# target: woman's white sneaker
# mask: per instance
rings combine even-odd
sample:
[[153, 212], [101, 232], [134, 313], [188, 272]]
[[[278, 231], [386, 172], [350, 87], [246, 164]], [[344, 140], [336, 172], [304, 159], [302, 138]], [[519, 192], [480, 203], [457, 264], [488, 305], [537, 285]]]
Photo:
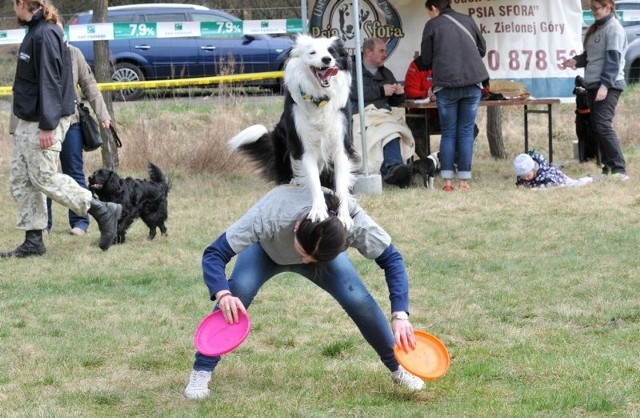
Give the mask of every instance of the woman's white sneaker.
[[417, 391], [422, 390], [425, 386], [424, 381], [418, 377], [410, 373], [400, 366], [397, 371], [391, 373], [391, 378], [395, 384], [399, 384], [411, 390]]
[[197, 400], [206, 398], [209, 394], [208, 384], [211, 379], [212, 372], [208, 371], [200, 371], [192, 370], [188, 384], [184, 391], [184, 396], [191, 400]]

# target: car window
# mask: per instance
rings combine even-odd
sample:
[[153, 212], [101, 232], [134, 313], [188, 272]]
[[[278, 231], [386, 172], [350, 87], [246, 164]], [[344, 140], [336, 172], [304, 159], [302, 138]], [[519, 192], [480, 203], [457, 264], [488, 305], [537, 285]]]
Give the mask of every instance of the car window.
[[129, 23], [133, 22], [134, 14], [109, 14], [108, 18], [108, 22], [115, 23]]
[[616, 5], [616, 10], [623, 12], [623, 16], [624, 20], [621, 22], [623, 26], [633, 26], [640, 25], [640, 3], [634, 4], [630, 3], [628, 4], [622, 4]]
[[149, 13], [144, 15], [144, 22], [184, 22], [188, 20], [185, 13], [171, 12], [165, 13]]
[[204, 13], [192, 12], [192, 19], [193, 21], [202, 22], [218, 22], [222, 21], [223, 22], [229, 21], [231, 20], [226, 17], [217, 15], [210, 13]]

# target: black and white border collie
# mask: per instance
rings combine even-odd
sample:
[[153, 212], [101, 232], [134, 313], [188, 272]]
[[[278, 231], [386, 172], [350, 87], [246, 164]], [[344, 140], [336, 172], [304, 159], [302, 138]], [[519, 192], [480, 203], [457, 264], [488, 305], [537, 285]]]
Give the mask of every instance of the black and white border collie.
[[435, 152], [427, 156], [427, 158], [414, 161], [412, 165], [413, 173], [418, 175], [422, 178], [423, 182], [425, 188], [430, 189], [434, 189], [434, 182], [436, 174], [440, 171], [439, 152]]
[[279, 184], [290, 183], [302, 185], [310, 189], [312, 194], [312, 207], [308, 217], [315, 221], [324, 220], [329, 216], [321, 186], [332, 188], [341, 202], [337, 215], [344, 225], [349, 229], [353, 223], [347, 207], [350, 190], [355, 181], [358, 159], [353, 144], [350, 99], [352, 61], [340, 38], [316, 38], [306, 35], [299, 35], [289, 54], [284, 70], [284, 83], [286, 88], [284, 110], [280, 120], [272, 131], [261, 125], [254, 125], [244, 130], [228, 142], [232, 150], [239, 150], [261, 165], [265, 177]]

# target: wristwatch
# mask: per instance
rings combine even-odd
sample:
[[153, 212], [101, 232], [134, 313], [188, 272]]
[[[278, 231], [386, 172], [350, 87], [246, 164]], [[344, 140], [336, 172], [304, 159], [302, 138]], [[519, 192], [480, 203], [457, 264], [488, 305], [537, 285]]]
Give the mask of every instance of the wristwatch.
[[406, 312], [402, 311], [397, 311], [399, 312], [394, 312], [391, 317], [391, 320], [407, 320], [409, 319], [409, 315]]

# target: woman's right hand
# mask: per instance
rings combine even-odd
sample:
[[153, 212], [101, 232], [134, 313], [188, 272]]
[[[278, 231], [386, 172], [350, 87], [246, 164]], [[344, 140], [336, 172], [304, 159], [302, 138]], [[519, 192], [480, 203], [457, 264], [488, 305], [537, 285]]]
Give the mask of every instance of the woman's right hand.
[[561, 63], [560, 66], [564, 69], [569, 68], [573, 70], [575, 70], [577, 69], [576, 65], [577, 63], [575, 59], [568, 59]]
[[414, 333], [413, 328], [411, 322], [407, 319], [395, 319], [391, 321], [391, 327], [394, 338], [395, 345], [401, 348], [406, 352], [413, 350], [416, 346], [416, 342]]
[[239, 322], [240, 313], [244, 313], [246, 316], [246, 309], [240, 299], [234, 296], [228, 291], [221, 291], [219, 296], [216, 294], [216, 299], [218, 302], [217, 306], [223, 313], [225, 319], [228, 324], [235, 323]]

